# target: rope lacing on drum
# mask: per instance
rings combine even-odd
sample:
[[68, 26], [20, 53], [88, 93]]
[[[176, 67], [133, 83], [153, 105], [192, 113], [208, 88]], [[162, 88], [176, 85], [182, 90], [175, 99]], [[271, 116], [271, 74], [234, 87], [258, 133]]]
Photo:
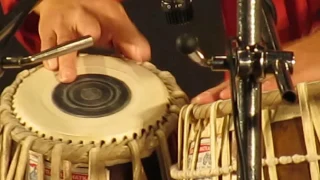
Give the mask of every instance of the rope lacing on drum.
[[[237, 165], [236, 161], [233, 161], [233, 165], [230, 165], [213, 169], [202, 169], [196, 170], [180, 171], [177, 166], [177, 165], [172, 166], [171, 169], [171, 175], [172, 175], [174, 179], [191, 179], [206, 178], [210, 177], [217, 176], [227, 175], [231, 173], [236, 172], [237, 168]], [[308, 161], [309, 162], [316, 162], [320, 160], [320, 155], [300, 155], [296, 154], [292, 156], [283, 156], [279, 158], [267, 159], [262, 159], [262, 162], [263, 166], [269, 166], [284, 165], [293, 163], [297, 164]]]
[[[281, 95], [276, 91], [263, 94], [262, 124], [263, 128], [262, 136], [265, 144], [265, 148], [266, 157], [262, 159], [262, 166], [268, 168], [269, 178], [273, 180], [278, 179], [276, 165], [296, 164], [308, 162], [309, 166], [311, 179], [316, 180], [320, 179], [319, 166], [320, 155], [317, 152], [316, 142], [320, 142], [320, 124], [319, 120], [320, 115], [319, 94], [320, 83], [302, 83], [297, 86], [297, 90], [299, 97], [299, 102], [293, 105], [289, 105], [281, 102]], [[183, 156], [179, 160], [177, 165], [172, 166], [171, 171], [171, 176], [175, 179], [196, 179], [205, 178], [216, 179], [222, 175], [224, 180], [231, 180], [236, 175], [237, 165], [236, 143], [235, 143], [233, 122], [229, 119], [232, 115], [231, 102], [226, 100], [204, 105], [196, 105], [192, 104], [184, 106], [181, 110], [179, 119], [178, 128], [179, 132], [178, 147], [180, 147], [178, 154]], [[280, 121], [290, 120], [297, 117], [301, 117], [303, 132], [307, 154], [296, 154], [285, 156], [276, 157], [274, 152], [273, 137], [271, 128], [271, 124]], [[187, 160], [190, 155], [189, 152], [191, 142], [200, 145], [196, 138], [210, 138], [210, 152], [211, 156], [216, 156], [212, 160], [210, 168], [195, 168], [195, 162], [189, 164]], [[205, 120], [209, 120], [209, 123], [203, 123], [209, 130], [210, 134], [206, 133], [208, 129], [203, 131], [201, 136], [197, 137], [199, 131], [201, 126], [198, 125]]]
[[166, 86], [170, 94], [169, 99], [170, 105], [169, 110], [170, 112], [179, 113], [180, 110], [183, 105], [185, 105], [186, 102], [189, 102], [189, 100], [187, 96], [180, 88], [177, 84], [177, 83], [174, 77], [170, 72], [166, 71], [161, 71], [158, 69], [152, 64], [148, 62], [145, 62], [141, 65], [158, 76]]

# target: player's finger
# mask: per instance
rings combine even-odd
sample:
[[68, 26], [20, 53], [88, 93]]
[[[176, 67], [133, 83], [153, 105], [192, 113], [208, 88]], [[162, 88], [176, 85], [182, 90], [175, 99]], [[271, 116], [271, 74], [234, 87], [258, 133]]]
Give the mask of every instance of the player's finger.
[[150, 46], [148, 42], [135, 26], [129, 18], [126, 13], [124, 9], [120, 3], [115, 1], [95, 1], [90, 8], [93, 13], [98, 16], [101, 26], [105, 34], [106, 29], [112, 36], [113, 43], [116, 48], [125, 56], [131, 59], [138, 61], [145, 61], [150, 60], [151, 56], [151, 51]]
[[[53, 47], [57, 45], [57, 37], [55, 32], [52, 26], [47, 24], [47, 19], [44, 15], [44, 17], [41, 17], [39, 21], [39, 34], [41, 41], [41, 51], [43, 51]], [[57, 58], [54, 58], [46, 61], [44, 61], [44, 65], [47, 69], [52, 70], [56, 70], [58, 69], [58, 65]]]
[[213, 102], [220, 99], [219, 94], [220, 96], [220, 92], [227, 88], [229, 85], [229, 81], [225, 81], [217, 86], [209, 89], [199, 94], [199, 95], [192, 99], [192, 103], [200, 104], [204, 104]]
[[[73, 52], [66, 55], [61, 56], [58, 58], [59, 72], [58, 77], [60, 81], [64, 83], [68, 83], [74, 81], [76, 77], [77, 73], [76, 72], [76, 64], [77, 52]], [[57, 28], [57, 41], [59, 45], [68, 41], [74, 40], [76, 37], [76, 33], [68, 26], [60, 26], [58, 30]]]

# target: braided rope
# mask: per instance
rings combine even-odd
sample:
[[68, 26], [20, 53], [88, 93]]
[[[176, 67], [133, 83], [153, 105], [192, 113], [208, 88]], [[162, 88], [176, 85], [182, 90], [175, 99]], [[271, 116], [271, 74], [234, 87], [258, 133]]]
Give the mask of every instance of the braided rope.
[[[275, 109], [279, 107], [288, 109], [287, 107], [293, 108], [293, 105], [289, 105], [282, 101], [281, 94], [276, 90], [274, 91], [267, 92], [262, 95], [262, 109], [267, 108], [271, 109]], [[193, 120], [197, 120], [210, 118], [211, 114], [210, 113], [211, 104], [198, 105], [194, 104], [192, 110], [192, 112]], [[232, 108], [231, 101], [229, 100], [225, 100], [221, 102], [220, 102], [218, 106], [217, 112], [217, 118], [223, 117], [232, 113]], [[318, 82], [310, 82], [312, 83], [308, 83], [308, 90], [311, 95], [312, 93], [314, 99], [320, 99], [320, 94], [317, 89], [320, 89], [320, 83]], [[298, 114], [294, 114], [294, 117], [299, 117], [301, 112], [297, 112]], [[182, 114], [186, 113], [184, 108]], [[295, 104], [295, 106], [300, 106], [297, 104]], [[185, 106], [189, 106], [191, 105], [187, 105]], [[292, 113], [296, 113], [296, 112], [292, 112]], [[290, 116], [290, 118], [294, 118], [292, 117]]]
[[[29, 150], [41, 154], [46, 160], [51, 161], [52, 180], [59, 180], [60, 170], [61, 166], [64, 170], [65, 179], [70, 179], [70, 163], [74, 165], [80, 164], [89, 167], [89, 176], [94, 177], [98, 176], [102, 179], [106, 179], [106, 177], [101, 177], [101, 169], [106, 169], [103, 167], [129, 162], [133, 162], [133, 166], [137, 168], [133, 173], [134, 179], [139, 179], [144, 176], [144, 173], [135, 173], [138, 172], [143, 172], [143, 168], [139, 159], [150, 156], [153, 151], [160, 146], [167, 147], [166, 142], [166, 136], [171, 134], [175, 128], [180, 108], [188, 102], [187, 96], [179, 87], [176, 83], [175, 78], [168, 72], [159, 70], [150, 63], [146, 62], [140, 65], [149, 70], [159, 77], [167, 88], [170, 96], [167, 113], [163, 118], [158, 120], [153, 126], [141, 133], [133, 139], [124, 138], [121, 142], [101, 143], [94, 143], [84, 144], [80, 142], [69, 142], [62, 139], [46, 138], [32, 131], [19, 122], [14, 113], [13, 105], [14, 95], [22, 81], [38, 69], [43, 67], [39, 67], [29, 70], [25, 70], [18, 74], [14, 82], [4, 90], [1, 97], [0, 106], [1, 149], [0, 160], [0, 179], [4, 179], [14, 177], [16, 178], [25, 175], [25, 169], [29, 155]], [[15, 149], [15, 153], [19, 158], [19, 162], [10, 160], [8, 154], [14, 150], [12, 145], [17, 143], [20, 148]], [[44, 162], [40, 159], [40, 165], [42, 169], [40, 173], [43, 175]], [[165, 134], [165, 136], [159, 135], [159, 131]], [[10, 167], [9, 173], [6, 168]], [[166, 157], [164, 161], [169, 161]], [[164, 156], [169, 158], [169, 155]], [[162, 152], [169, 152], [164, 150]]]
[[[263, 101], [262, 116], [262, 133], [264, 140], [264, 144], [266, 157], [262, 159], [262, 165], [270, 170], [268, 172], [271, 180], [277, 180], [277, 170], [274, 168], [278, 165], [297, 164], [305, 162], [309, 162], [310, 174], [312, 180], [317, 180], [320, 178], [319, 165], [320, 156], [317, 152], [316, 143], [320, 141], [320, 122], [316, 119], [320, 117], [320, 105], [319, 101], [320, 93], [318, 90], [320, 87], [320, 82], [313, 82], [311, 83], [302, 83], [297, 85], [297, 90], [299, 102], [290, 105], [282, 102], [278, 91], [274, 91], [263, 94], [262, 103]], [[190, 104], [185, 106], [181, 109], [178, 126], [179, 136], [178, 142], [179, 152], [178, 156], [180, 157], [177, 164], [171, 167], [171, 176], [175, 179], [198, 179], [205, 178], [216, 179], [221, 176], [226, 180], [231, 180], [237, 169], [237, 155], [233, 124], [230, 120], [230, 116], [232, 116], [230, 100], [226, 100], [204, 105], [198, 105]], [[271, 124], [278, 121], [290, 120], [300, 116], [303, 129], [303, 134], [307, 151], [306, 155], [297, 154], [286, 156], [275, 157]], [[210, 139], [206, 142], [209, 147], [209, 151], [205, 151], [211, 155], [211, 162], [210, 167], [206, 166], [204, 167], [198, 166], [198, 159], [200, 156], [200, 149], [195, 147], [202, 145], [204, 139]], [[198, 126], [202, 123], [204, 127]]]
[[[174, 179], [195, 179], [206, 178], [210, 177], [227, 175], [236, 172], [237, 168], [237, 164], [236, 161], [232, 161], [230, 165], [219, 167], [214, 168], [214, 169], [210, 168], [194, 170], [183, 171], [179, 170], [178, 166], [174, 164], [171, 168], [171, 174]], [[267, 159], [263, 158], [262, 161], [262, 165], [265, 166], [271, 166], [282, 165], [293, 164], [291, 163], [297, 164], [305, 162], [316, 162], [320, 160], [320, 155], [302, 155], [296, 154], [292, 156], [282, 156], [278, 158]]]

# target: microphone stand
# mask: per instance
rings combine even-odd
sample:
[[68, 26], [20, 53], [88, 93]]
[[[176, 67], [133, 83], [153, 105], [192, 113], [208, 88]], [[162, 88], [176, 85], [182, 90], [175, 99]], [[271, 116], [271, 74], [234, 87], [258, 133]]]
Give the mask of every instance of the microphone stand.
[[262, 180], [262, 153], [261, 149], [262, 143], [261, 132], [262, 134], [261, 119], [261, 98], [262, 94], [261, 85], [263, 80], [267, 74], [273, 74], [276, 79], [283, 100], [291, 103], [295, 102], [297, 98], [290, 75], [293, 71], [293, 66], [295, 62], [293, 52], [287, 52], [281, 50], [275, 27], [274, 17], [272, 19], [272, 1], [263, 0], [238, 0], [237, 29], [237, 37], [230, 40], [226, 56], [215, 56], [209, 59], [205, 58], [200, 49], [198, 43], [198, 38], [188, 34], [181, 35], [177, 40], [177, 47], [179, 51], [189, 56], [189, 58], [201, 66], [210, 68], [214, 71], [229, 71], [231, 76], [230, 83], [232, 92], [232, 105], [233, 115], [238, 151], [237, 171], [239, 180]]
[[58, 57], [69, 53], [87, 48], [93, 46], [94, 42], [93, 38], [89, 36], [85, 36], [75, 40], [71, 41], [65, 43], [44, 51], [37, 54], [25, 57], [5, 57], [1, 56], [5, 51], [9, 41], [11, 40], [18, 29], [32, 10], [40, 1], [38, 0], [22, 0], [4, 17], [3, 24], [0, 30], [0, 78], [2, 77], [5, 70], [8, 69], [18, 69], [40, 64], [45, 60], [49, 60], [49, 59]]

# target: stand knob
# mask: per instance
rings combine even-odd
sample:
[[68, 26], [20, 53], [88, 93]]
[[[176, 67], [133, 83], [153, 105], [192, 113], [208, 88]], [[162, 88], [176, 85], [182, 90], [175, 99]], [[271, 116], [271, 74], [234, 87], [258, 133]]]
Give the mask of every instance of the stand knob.
[[182, 53], [187, 55], [192, 53], [196, 51], [199, 47], [198, 37], [188, 34], [181, 34], [176, 40], [176, 48]]
[[195, 36], [188, 34], [183, 34], [177, 38], [176, 43], [176, 48], [183, 54], [188, 55], [189, 58], [194, 62], [201, 66], [207, 67], [211, 66], [210, 65], [208, 61], [202, 53], [200, 49], [199, 48], [198, 38]]

